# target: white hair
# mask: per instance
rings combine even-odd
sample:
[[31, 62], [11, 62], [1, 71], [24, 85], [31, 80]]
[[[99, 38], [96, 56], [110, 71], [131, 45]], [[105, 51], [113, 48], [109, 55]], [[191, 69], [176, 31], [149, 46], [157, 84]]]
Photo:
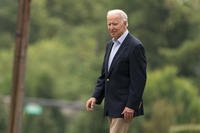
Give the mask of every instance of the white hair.
[[116, 15], [116, 14], [121, 16], [122, 20], [126, 22], [126, 26], [128, 27], [128, 17], [126, 13], [122, 10], [118, 9], [112, 9], [114, 10], [109, 10], [107, 13], [107, 17], [111, 15]]
[[122, 18], [123, 20], [128, 22], [128, 17], [126, 13], [122, 10], [118, 9], [113, 9], [115, 10], [110, 10], [107, 12], [107, 16], [115, 14], [119, 14]]

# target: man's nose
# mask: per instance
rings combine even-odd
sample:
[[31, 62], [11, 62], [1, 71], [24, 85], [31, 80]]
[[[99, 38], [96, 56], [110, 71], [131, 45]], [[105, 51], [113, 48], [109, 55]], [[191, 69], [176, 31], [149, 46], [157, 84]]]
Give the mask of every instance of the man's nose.
[[115, 28], [113, 27], [115, 26], [111, 25], [109, 27], [111, 30]]

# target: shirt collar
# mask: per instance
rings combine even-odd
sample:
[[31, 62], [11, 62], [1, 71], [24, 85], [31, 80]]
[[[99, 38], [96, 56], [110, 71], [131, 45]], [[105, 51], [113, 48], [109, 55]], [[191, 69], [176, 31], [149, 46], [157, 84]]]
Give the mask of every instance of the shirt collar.
[[129, 31], [127, 30], [116, 40], [115, 41], [113, 37], [112, 41], [115, 42], [113, 43], [118, 42], [120, 44], [122, 44], [127, 35], [128, 35]]

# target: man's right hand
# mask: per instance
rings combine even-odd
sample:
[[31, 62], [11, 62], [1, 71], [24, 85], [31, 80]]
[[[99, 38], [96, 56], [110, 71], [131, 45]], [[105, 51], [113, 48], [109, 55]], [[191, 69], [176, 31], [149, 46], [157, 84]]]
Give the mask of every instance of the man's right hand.
[[87, 112], [88, 111], [93, 111], [93, 108], [96, 102], [96, 98], [92, 97], [91, 98], [87, 100], [86, 105]]

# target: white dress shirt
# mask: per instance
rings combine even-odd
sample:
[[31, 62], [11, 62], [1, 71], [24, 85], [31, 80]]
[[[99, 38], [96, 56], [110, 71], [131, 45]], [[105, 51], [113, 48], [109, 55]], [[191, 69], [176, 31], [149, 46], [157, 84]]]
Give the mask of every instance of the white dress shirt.
[[113, 39], [112, 40], [114, 43], [112, 47], [112, 49], [110, 53], [108, 64], [108, 70], [109, 70], [113, 59], [118, 50], [126, 37], [128, 33], [128, 30], [126, 30], [117, 40]]

